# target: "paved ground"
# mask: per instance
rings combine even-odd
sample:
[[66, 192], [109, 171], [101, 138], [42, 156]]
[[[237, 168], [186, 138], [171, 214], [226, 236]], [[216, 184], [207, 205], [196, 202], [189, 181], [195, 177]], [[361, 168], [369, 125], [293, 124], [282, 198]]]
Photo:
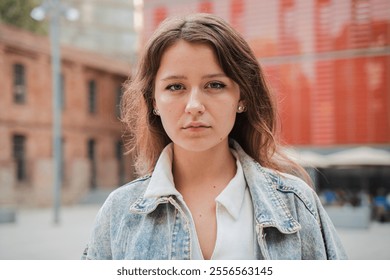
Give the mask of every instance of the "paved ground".
[[53, 209], [27, 209], [17, 211], [16, 223], [0, 224], [0, 259], [35, 259], [39, 260], [46, 259], [58, 259], [67, 260], [80, 258], [84, 247], [88, 239], [94, 218], [98, 210], [98, 206], [94, 205], [84, 205], [80, 206], [61, 208], [61, 222], [58, 226], [53, 223]]
[[[53, 225], [53, 214], [52, 209], [26, 209], [17, 211], [17, 219], [16, 223], [0, 224], [0, 259], [18, 260], [23, 259], [29, 260], [34, 259], [38, 260], [53, 259], [68, 260], [79, 259], [90, 234], [94, 218], [99, 208], [98, 204], [85, 204], [72, 207], [61, 208], [61, 225]], [[351, 259], [385, 259], [390, 260], [390, 223], [384, 224], [372, 223], [368, 229], [356, 229], [338, 228], [339, 234], [343, 241], [347, 251]]]

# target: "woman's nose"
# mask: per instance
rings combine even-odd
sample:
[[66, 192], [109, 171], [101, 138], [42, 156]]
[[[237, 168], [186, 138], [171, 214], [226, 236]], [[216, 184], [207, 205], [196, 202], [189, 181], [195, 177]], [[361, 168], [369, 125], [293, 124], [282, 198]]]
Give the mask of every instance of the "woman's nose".
[[185, 109], [186, 113], [196, 114], [200, 114], [204, 113], [205, 109], [205, 107], [202, 101], [202, 91], [197, 88], [193, 88], [195, 89], [192, 89], [189, 95], [186, 107]]

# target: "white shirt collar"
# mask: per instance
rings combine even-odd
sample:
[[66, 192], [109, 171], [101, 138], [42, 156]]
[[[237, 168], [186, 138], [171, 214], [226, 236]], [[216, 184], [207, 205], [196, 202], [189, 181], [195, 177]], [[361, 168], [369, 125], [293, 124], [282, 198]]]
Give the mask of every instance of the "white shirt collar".
[[237, 170], [236, 174], [221, 193], [220, 193], [216, 199], [217, 202], [224, 206], [231, 216], [236, 220], [239, 218], [244, 198], [246, 186], [246, 182], [240, 161], [239, 162], [238, 156], [235, 150], [231, 149], [231, 151], [236, 159]]
[[163, 150], [157, 162], [152, 175], [151, 180], [147, 189], [144, 195], [145, 198], [150, 198], [166, 196], [175, 195], [181, 198], [181, 194], [176, 190], [172, 173], [173, 148], [173, 143], [169, 143]]
[[[172, 171], [173, 149], [173, 144], [169, 143], [163, 150], [157, 162], [148, 187], [144, 195], [145, 198], [151, 198], [174, 195], [181, 198], [182, 196], [175, 187]], [[216, 197], [216, 202], [224, 206], [229, 213], [235, 220], [239, 218], [240, 213], [244, 199], [246, 184], [242, 167], [235, 150], [231, 149], [231, 151], [236, 159], [237, 170], [236, 174], [221, 193]]]

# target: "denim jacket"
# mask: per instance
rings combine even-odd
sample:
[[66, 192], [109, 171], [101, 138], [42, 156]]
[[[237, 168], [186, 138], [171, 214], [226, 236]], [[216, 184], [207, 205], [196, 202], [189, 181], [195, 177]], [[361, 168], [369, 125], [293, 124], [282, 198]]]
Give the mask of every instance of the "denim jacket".
[[[265, 168], [248, 156], [238, 144], [234, 142], [233, 147], [237, 152], [252, 198], [254, 210], [255, 229], [258, 243], [256, 255], [258, 259], [346, 259], [347, 256], [331, 221], [320, 202], [314, 190], [297, 177]], [[148, 186], [150, 175], [129, 183], [119, 188], [111, 193], [97, 215], [91, 237], [81, 259], [141, 259], [145, 260], [170, 259], [191, 259], [191, 230], [194, 226], [192, 220], [185, 212], [175, 196], [171, 196], [155, 198], [145, 198], [143, 195]]]

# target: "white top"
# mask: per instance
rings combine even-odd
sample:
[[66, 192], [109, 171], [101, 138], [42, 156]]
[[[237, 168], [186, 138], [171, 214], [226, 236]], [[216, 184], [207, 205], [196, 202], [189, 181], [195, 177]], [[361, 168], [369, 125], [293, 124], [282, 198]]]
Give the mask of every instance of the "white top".
[[[236, 157], [237, 173], [215, 200], [216, 204], [217, 234], [215, 246], [211, 259], [245, 259], [243, 260], [255, 259], [255, 255], [256, 235], [254, 229], [253, 206], [250, 194], [244, 176], [242, 168], [235, 151], [231, 149], [232, 154]], [[149, 186], [145, 193], [146, 198], [175, 195], [184, 206], [187, 213], [192, 219], [192, 216], [181, 194], [175, 189], [172, 171], [173, 145], [169, 144], [162, 152], [156, 164]], [[192, 259], [203, 259], [195, 227], [192, 227], [192, 246]]]

